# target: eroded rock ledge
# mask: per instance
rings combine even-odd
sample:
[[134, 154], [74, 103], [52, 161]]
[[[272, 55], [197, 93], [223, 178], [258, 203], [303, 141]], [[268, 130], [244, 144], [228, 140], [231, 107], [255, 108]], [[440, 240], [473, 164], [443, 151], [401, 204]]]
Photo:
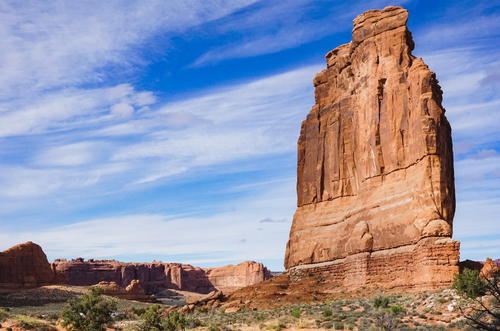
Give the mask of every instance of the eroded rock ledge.
[[326, 55], [327, 67], [314, 78], [316, 103], [303, 123], [298, 143], [298, 178], [297, 182], [298, 204], [290, 234], [284, 265], [294, 277], [301, 277], [305, 269], [328, 273], [341, 284], [351, 288], [363, 286], [433, 288], [449, 285], [458, 269], [459, 242], [451, 240], [455, 201], [451, 129], [442, 106], [442, 91], [435, 76], [421, 59], [411, 55], [415, 44], [407, 27], [408, 12], [400, 7], [388, 7], [382, 10], [371, 10], [355, 18], [351, 42], [338, 47]]

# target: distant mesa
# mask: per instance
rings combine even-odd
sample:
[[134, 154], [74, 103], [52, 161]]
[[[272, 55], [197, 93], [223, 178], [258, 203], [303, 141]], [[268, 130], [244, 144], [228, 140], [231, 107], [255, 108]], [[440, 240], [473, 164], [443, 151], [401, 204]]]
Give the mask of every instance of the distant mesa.
[[147, 294], [157, 293], [165, 289], [173, 289], [206, 294], [212, 291], [217, 290], [229, 293], [242, 287], [258, 283], [271, 277], [270, 273], [264, 264], [251, 261], [243, 262], [237, 265], [230, 265], [222, 267], [205, 269], [185, 264], [156, 262], [150, 263], [128, 263], [111, 260], [85, 260], [80, 258], [71, 261], [63, 260], [56, 260], [52, 265], [58, 283], [63, 283], [71, 285], [86, 286], [97, 284], [101, 282], [112, 282], [123, 288], [129, 286], [133, 280], [139, 280], [141, 285]]
[[298, 207], [294, 217], [286, 252], [285, 263], [292, 281], [300, 279], [309, 273], [324, 274], [333, 284], [345, 289], [354, 289], [363, 287], [429, 289], [447, 287], [458, 271], [459, 253], [459, 242], [451, 239], [455, 202], [454, 174], [451, 129], [442, 106], [442, 91], [434, 74], [421, 59], [411, 55], [414, 43], [407, 27], [408, 12], [400, 7], [388, 7], [382, 10], [370, 10], [355, 18], [351, 42], [338, 47], [326, 54], [327, 68], [314, 77], [316, 103], [303, 122], [298, 143], [298, 158], [297, 181]]
[[270, 278], [271, 274], [263, 264], [251, 261], [243, 262], [237, 265], [231, 265], [215, 268], [204, 269], [185, 264], [156, 262], [150, 263], [126, 263], [113, 260], [90, 260], [86, 261], [82, 258], [72, 260], [58, 259], [51, 264], [40, 246], [31, 242], [27, 242], [13, 247], [0, 253], [0, 289], [28, 288], [52, 284], [63, 284], [79, 286], [89, 286], [98, 284], [105, 289], [106, 293], [125, 298], [142, 298], [142, 301], [151, 301], [151, 295], [166, 289], [173, 289], [200, 293], [205, 294], [215, 291], [230, 293], [240, 288], [260, 282]]

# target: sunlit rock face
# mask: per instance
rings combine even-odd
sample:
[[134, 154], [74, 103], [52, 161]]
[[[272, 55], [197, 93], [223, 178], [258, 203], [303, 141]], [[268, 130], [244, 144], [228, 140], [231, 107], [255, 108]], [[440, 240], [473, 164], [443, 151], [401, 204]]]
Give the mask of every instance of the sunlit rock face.
[[26, 288], [49, 284], [55, 279], [49, 263], [45, 254], [40, 246], [32, 242], [27, 242], [15, 246], [0, 253], [0, 288]]
[[53, 264], [57, 282], [72, 285], [86, 286], [93, 285], [103, 282], [111, 282], [124, 289], [135, 280], [140, 281], [141, 287], [149, 294], [159, 292], [164, 289], [175, 289], [193, 292], [206, 293], [216, 290], [228, 293], [245, 286], [252, 285], [270, 278], [270, 273], [263, 264], [251, 261], [243, 262], [237, 265], [230, 265], [216, 268], [204, 269], [185, 264], [156, 262], [150, 263], [126, 263], [113, 260], [90, 260], [77, 259], [73, 260], [56, 260]]
[[459, 242], [451, 240], [455, 201], [451, 128], [441, 104], [442, 92], [434, 73], [430, 71], [422, 59], [414, 57], [411, 52], [414, 46], [411, 34], [406, 25], [409, 13], [401, 7], [388, 7], [382, 10], [371, 10], [355, 18], [351, 42], [337, 47], [326, 55], [327, 67], [314, 78], [316, 103], [302, 124], [298, 145], [298, 177], [297, 184], [298, 204], [290, 234], [284, 265], [296, 277], [301, 277], [308, 268], [326, 272], [341, 285], [352, 288], [363, 286], [434, 288], [448, 285], [458, 270]]

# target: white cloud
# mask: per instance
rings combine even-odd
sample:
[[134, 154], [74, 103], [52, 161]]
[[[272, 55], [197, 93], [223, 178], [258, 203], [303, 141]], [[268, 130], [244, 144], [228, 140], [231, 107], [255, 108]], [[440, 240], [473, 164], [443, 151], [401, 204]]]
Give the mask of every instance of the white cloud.
[[[278, 186], [270, 185], [263, 192], [249, 199], [234, 202], [234, 207], [216, 215], [196, 218], [175, 216], [171, 217], [159, 214], [137, 214], [95, 219], [40, 230], [0, 234], [1, 251], [17, 243], [30, 240], [40, 244], [51, 260], [60, 257], [72, 258], [81, 256], [87, 258], [111, 258], [130, 254], [151, 256], [151, 260], [161, 256], [170, 257], [180, 262], [197, 264], [202, 263], [216, 263], [221, 264], [233, 261], [274, 259], [282, 261], [289, 229], [289, 222], [266, 224], [265, 229], [259, 228], [259, 219], [290, 219], [293, 210], [290, 205], [294, 192], [294, 184], [292, 179]], [[272, 267], [279, 270], [283, 267], [279, 264]], [[192, 256], [180, 260], [176, 256]], [[203, 229], [203, 231], [190, 231], [186, 229]]]
[[408, 0], [391, 1], [381, 0], [375, 0], [356, 2], [330, 1], [327, 6], [314, 6], [309, 0], [296, 0], [294, 1], [274, 1], [262, 2], [254, 10], [223, 20], [216, 25], [215, 29], [218, 34], [235, 34], [237, 41], [209, 50], [195, 61], [193, 66], [199, 66], [228, 59], [249, 57], [278, 52], [287, 49], [296, 47], [309, 42], [317, 40], [340, 31], [350, 30], [352, 26], [352, 18], [369, 9], [382, 8], [388, 5], [396, 5], [408, 2]]
[[144, 105], [145, 101], [155, 102], [153, 95], [147, 98], [139, 97], [140, 104], [136, 103], [139, 95], [144, 95], [144, 92], [138, 92], [128, 84], [121, 84], [116, 86], [92, 89], [67, 89], [41, 95], [35, 98], [27, 100], [15, 99], [0, 103], [0, 137], [39, 134], [74, 129], [82, 129], [91, 124], [98, 125], [115, 120], [117, 111], [120, 115], [131, 115], [132, 106]]
[[[139, 94], [143, 105], [154, 100], [127, 84], [92, 90], [68, 90], [45, 96], [38, 104], [22, 107], [16, 112], [0, 113], [0, 135], [6, 136], [51, 133], [31, 147], [32, 162], [16, 166], [3, 165], [4, 175], [0, 175], [1, 195], [16, 205], [12, 199], [45, 197], [72, 198], [71, 192], [94, 196], [134, 189], [161, 182], [172, 176], [184, 175], [190, 177], [209, 172], [227, 173], [243, 171], [241, 165], [229, 165], [233, 162], [288, 153], [293, 153], [299, 131], [298, 125], [313, 103], [312, 83], [310, 79], [314, 73], [320, 70], [320, 66], [309, 66], [234, 86], [209, 90], [185, 100], [166, 104], [143, 112], [137, 111], [126, 121], [112, 115], [114, 108], [125, 104], [140, 107], [136, 100]], [[260, 167], [268, 167], [261, 162]]]
[[96, 154], [102, 146], [103, 143], [93, 142], [81, 142], [53, 147], [42, 151], [36, 159], [37, 163], [44, 166], [77, 166], [89, 163], [95, 160]]
[[130, 64], [140, 64], [142, 61], [136, 48], [155, 35], [182, 31], [186, 29], [223, 16], [256, 1], [253, 0], [227, 0], [139, 1], [102, 1], [94, 0], [82, 2], [74, 1], [29, 1], [3, 1], [0, 16], [0, 44], [2, 51], [0, 55], [0, 98], [10, 98], [14, 95], [22, 96], [38, 90], [43, 90], [70, 85], [93, 82], [101, 82], [108, 75], [105, 69], [110, 66], [118, 66], [132, 71]]
[[[165, 105], [156, 111], [150, 111], [146, 116], [147, 120], [134, 125], [134, 122], [101, 130], [99, 134], [139, 133], [141, 126], [146, 132], [140, 143], [132, 144], [117, 149], [112, 157], [113, 160], [130, 162], [143, 159], [155, 159], [160, 168], [137, 182], [148, 182], [197, 167], [213, 165], [248, 158], [294, 151], [298, 132], [297, 125], [313, 103], [311, 77], [320, 70], [320, 66], [309, 66], [236, 86], [218, 89], [193, 98]], [[174, 126], [175, 130], [165, 129]]]

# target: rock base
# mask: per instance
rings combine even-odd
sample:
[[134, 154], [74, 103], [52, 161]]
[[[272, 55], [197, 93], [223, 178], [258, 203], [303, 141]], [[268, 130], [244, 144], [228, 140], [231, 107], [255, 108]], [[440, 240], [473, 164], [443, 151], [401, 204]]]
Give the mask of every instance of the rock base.
[[426, 290], [444, 288], [451, 284], [454, 276], [459, 270], [459, 242], [448, 238], [431, 237], [422, 239], [416, 244], [373, 252], [367, 252], [351, 255], [345, 258], [332, 261], [298, 266], [289, 269], [290, 282], [299, 282], [308, 277], [321, 277], [323, 282], [339, 287], [339, 291], [350, 291], [366, 288], [418, 290]]

